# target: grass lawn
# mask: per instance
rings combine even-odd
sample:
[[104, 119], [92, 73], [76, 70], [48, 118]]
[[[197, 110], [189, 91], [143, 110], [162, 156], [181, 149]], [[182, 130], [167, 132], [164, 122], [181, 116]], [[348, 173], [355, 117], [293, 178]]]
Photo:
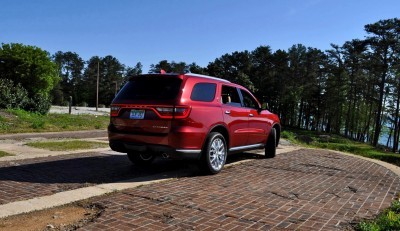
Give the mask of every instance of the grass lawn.
[[375, 218], [376, 219], [361, 221], [355, 228], [355, 230], [364, 231], [374, 231], [395, 230], [400, 230], [400, 202], [397, 200], [395, 200], [390, 207], [386, 209]]
[[0, 159], [2, 157], [9, 156], [13, 156], [13, 154], [10, 154], [6, 152], [2, 151], [0, 151]]
[[46, 149], [52, 151], [68, 151], [84, 149], [88, 149], [105, 148], [109, 146], [108, 143], [104, 143], [88, 141], [76, 140], [71, 140], [67, 141], [59, 141], [39, 142], [35, 142], [27, 143], [26, 145], [37, 148]]
[[328, 149], [333, 150], [346, 152], [370, 158], [376, 159], [393, 164], [400, 167], [400, 153], [395, 153], [389, 152], [382, 148], [375, 148], [369, 144], [353, 141], [338, 135], [336, 135], [318, 132], [295, 129], [289, 129], [282, 132], [282, 137], [287, 139], [293, 143], [307, 147]]
[[71, 131], [101, 129], [106, 129], [109, 122], [109, 116], [87, 115], [52, 114], [44, 115], [13, 109], [8, 109], [6, 110], [0, 110], [0, 134], [2, 134], [32, 132], [46, 132]]

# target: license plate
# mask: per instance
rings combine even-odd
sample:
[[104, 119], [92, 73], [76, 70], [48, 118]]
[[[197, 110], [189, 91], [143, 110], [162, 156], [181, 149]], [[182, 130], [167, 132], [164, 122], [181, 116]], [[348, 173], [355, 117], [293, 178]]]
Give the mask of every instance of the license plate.
[[130, 119], [143, 119], [145, 114], [145, 110], [139, 110], [133, 109], [132, 111], [131, 109], [130, 115]]

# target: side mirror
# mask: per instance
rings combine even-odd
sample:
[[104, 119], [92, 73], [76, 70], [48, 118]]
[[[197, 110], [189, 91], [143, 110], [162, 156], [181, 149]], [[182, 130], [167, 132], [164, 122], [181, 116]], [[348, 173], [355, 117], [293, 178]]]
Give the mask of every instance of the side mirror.
[[260, 106], [257, 110], [259, 114], [260, 113], [264, 110], [268, 110], [266, 108], [267, 105], [264, 103], [262, 103], [261, 108]]
[[261, 108], [261, 110], [268, 110], [269, 107], [268, 103], [264, 102], [263, 101]]

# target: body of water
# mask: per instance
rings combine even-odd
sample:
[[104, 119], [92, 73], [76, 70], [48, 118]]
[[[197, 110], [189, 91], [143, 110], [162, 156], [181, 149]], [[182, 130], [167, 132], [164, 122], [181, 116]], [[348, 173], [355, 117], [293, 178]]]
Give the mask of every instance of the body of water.
[[[382, 133], [378, 142], [380, 144], [386, 146], [389, 136], [389, 134], [385, 133], [383, 133], [383, 135]], [[393, 147], [393, 137], [391, 137], [391, 140], [389, 144], [389, 147]]]

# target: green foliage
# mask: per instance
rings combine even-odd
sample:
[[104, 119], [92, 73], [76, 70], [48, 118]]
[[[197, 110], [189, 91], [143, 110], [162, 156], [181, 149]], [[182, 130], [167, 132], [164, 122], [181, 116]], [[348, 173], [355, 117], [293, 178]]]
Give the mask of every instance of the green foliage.
[[82, 93], [81, 101], [87, 102], [89, 106], [96, 106], [96, 91], [98, 66], [99, 68], [99, 104], [110, 105], [112, 101], [115, 96], [116, 90], [117, 92], [125, 81], [124, 74], [125, 67], [115, 57], [111, 56], [107, 56], [103, 58], [99, 57], [93, 57], [88, 61], [88, 65], [84, 73], [84, 80], [82, 84], [81, 89], [78, 89], [80, 93]]
[[81, 102], [82, 98], [81, 94], [79, 94], [80, 87], [84, 82], [82, 73], [84, 68], [84, 60], [77, 54], [73, 52], [64, 52], [58, 51], [51, 57], [57, 65], [58, 71], [59, 76], [61, 77], [61, 81], [57, 84], [51, 93], [53, 101], [53, 104], [59, 105], [63, 102], [69, 100], [69, 96], [72, 96], [75, 102]]
[[281, 137], [288, 140], [292, 143], [297, 143], [298, 141], [297, 142], [296, 137], [295, 133], [294, 133], [290, 131], [284, 130], [283, 132], [282, 130]]
[[36, 94], [33, 98], [31, 98], [28, 102], [23, 108], [28, 111], [35, 112], [43, 115], [47, 114], [51, 106], [51, 101], [49, 98], [49, 96], [40, 94]]
[[37, 148], [46, 149], [50, 150], [51, 151], [69, 151], [83, 149], [90, 149], [103, 148], [108, 147], [108, 143], [104, 143], [89, 141], [75, 140], [71, 140], [69, 141], [59, 141], [39, 142], [35, 142], [27, 143], [26, 145]]
[[[8, 103], [9, 106], [18, 108], [21, 107], [25, 109], [43, 114], [47, 113], [49, 108], [49, 93], [57, 83], [59, 80], [56, 70], [56, 65], [51, 61], [47, 52], [33, 46], [27, 46], [20, 44], [10, 43], [12, 44], [2, 44], [0, 51], [0, 79], [6, 79], [11, 80], [15, 87], [15, 90], [10, 90], [11, 97], [22, 99], [21, 105], [15, 105], [15, 103]], [[30, 100], [26, 100], [26, 94], [29, 99]], [[10, 101], [14, 101], [11, 99], [6, 99]]]
[[202, 74], [207, 75], [208, 73], [206, 68], [201, 67], [194, 62], [190, 64], [187, 67], [191, 73]]
[[7, 119], [1, 116], [0, 117], [0, 131], [4, 131], [8, 129], [10, 126], [10, 124], [9, 124]]
[[56, 70], [56, 65], [51, 60], [48, 53], [37, 47], [24, 45], [15, 43], [1, 45], [0, 52], [0, 71], [1, 75], [0, 78], [11, 79], [17, 84], [21, 84], [28, 92], [29, 97], [39, 94], [47, 95], [59, 80]]
[[128, 78], [134, 76], [142, 74], [142, 69], [143, 65], [139, 62], [135, 65], [135, 67], [131, 68], [133, 67], [127, 67], [126, 70], [126, 75]]
[[359, 223], [356, 229], [356, 230], [363, 231], [379, 231], [381, 230], [378, 224], [374, 222], [367, 222], [363, 221]]
[[400, 201], [398, 200], [394, 200], [396, 201], [393, 201], [390, 209], [394, 212], [400, 214]]
[[7, 156], [11, 156], [13, 155], [8, 153], [4, 151], [2, 151], [0, 149], [0, 158], [3, 157]]
[[[381, 113], [385, 108], [384, 100], [389, 94], [387, 84], [391, 82], [391, 76], [390, 72], [398, 72], [399, 70], [396, 65], [399, 61], [399, 47], [400, 19], [395, 18], [391, 19], [381, 20], [375, 23], [366, 25], [365, 30], [369, 35], [367, 38], [371, 57], [370, 62], [373, 63], [373, 67], [371, 71], [376, 82], [375, 86], [377, 89], [376, 93], [379, 97], [377, 104], [373, 141], [373, 145], [376, 146], [378, 142], [381, 129], [382, 120]], [[393, 84], [391, 88], [397, 88], [394, 92], [399, 92], [399, 84]], [[396, 101], [397, 108], [395, 113], [398, 114], [399, 100]], [[392, 81], [397, 82], [397, 79]], [[397, 141], [395, 145], [397, 147]]]
[[244, 86], [252, 91], [256, 91], [257, 90], [254, 85], [250, 77], [251, 76], [252, 56], [250, 52], [246, 51], [239, 52], [237, 51], [230, 54], [226, 54], [214, 60], [214, 62], [210, 62], [207, 67], [207, 70], [210, 75], [226, 79], [230, 81]]
[[29, 101], [28, 95], [26, 90], [19, 84], [15, 85], [13, 81], [8, 79], [0, 79], [0, 108], [23, 108]]
[[10, 109], [5, 111], [0, 111], [0, 133], [11, 133], [32, 132], [65, 131], [83, 130], [100, 129], [106, 129], [109, 122], [109, 116], [81, 115], [57, 114], [52, 114], [42, 115], [38, 113], [30, 112], [23, 110]]
[[363, 231], [374, 231], [395, 230], [400, 230], [400, 215], [399, 210], [400, 204], [398, 200], [397, 200], [392, 203], [391, 207], [390, 207], [380, 214], [379, 213], [378, 217], [372, 220], [368, 221], [363, 221], [358, 224], [355, 228], [356, 230]]
[[41, 115], [38, 113], [34, 112], [30, 112], [20, 109], [9, 109], [11, 110], [6, 110], [11, 113], [15, 116], [17, 122], [18, 121], [22, 121], [30, 128], [35, 130], [39, 129], [43, 129], [45, 126], [46, 121], [46, 117]]
[[163, 60], [156, 64], [157, 65], [152, 64], [150, 67], [149, 73], [160, 73], [162, 69], [163, 70], [167, 73], [185, 73], [185, 69], [189, 68], [185, 62], [181, 62], [177, 63], [174, 61], [173, 60], [170, 64], [168, 61], [169, 60]]
[[[151, 64], [150, 67], [149, 73], [160, 73], [162, 69], [163, 70], [167, 73], [176, 73], [180, 74], [181, 73], [185, 73], [189, 72], [199, 74], [208, 74], [206, 68], [203, 68], [199, 66], [195, 63], [187, 64], [184, 62], [178, 62], [178, 63], [174, 61], [170, 62], [167, 60], [163, 60], [156, 64]], [[140, 67], [140, 71], [141, 73], [141, 69]]]
[[400, 167], [400, 155], [396, 154], [380, 149], [374, 147], [368, 144], [354, 141], [348, 139], [342, 136], [325, 133], [318, 132], [291, 128], [282, 132], [282, 137], [287, 139], [293, 143], [294, 143], [310, 147], [320, 148], [346, 152], [370, 158], [376, 159], [396, 165]]

